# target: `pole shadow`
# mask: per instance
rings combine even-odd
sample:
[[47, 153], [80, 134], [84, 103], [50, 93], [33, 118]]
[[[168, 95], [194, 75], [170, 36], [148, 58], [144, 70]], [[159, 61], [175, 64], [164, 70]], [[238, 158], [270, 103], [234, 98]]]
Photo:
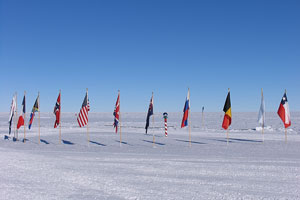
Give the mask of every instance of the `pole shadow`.
[[40, 138], [40, 142], [41, 142], [48, 145], [49, 144], [51, 144], [45, 140], [41, 139]]
[[[166, 145], [164, 143], [154, 142], [154, 144], [161, 145], [161, 146]], [[153, 143], [153, 141], [146, 140], [142, 140], [142, 141], [150, 143]]]
[[[194, 141], [191, 141], [192, 144], [206, 144], [206, 143]], [[176, 141], [189, 143], [190, 141], [178, 139], [176, 139]]]
[[[122, 142], [121, 143], [121, 144], [123, 144], [131, 146], [133, 145], [126, 143], [128, 142]], [[114, 140], [119, 143], [120, 143], [120, 140]]]
[[231, 138], [229, 139], [231, 140], [245, 142], [249, 142], [258, 143], [262, 143], [262, 141], [258, 140], [253, 140], [245, 139]]

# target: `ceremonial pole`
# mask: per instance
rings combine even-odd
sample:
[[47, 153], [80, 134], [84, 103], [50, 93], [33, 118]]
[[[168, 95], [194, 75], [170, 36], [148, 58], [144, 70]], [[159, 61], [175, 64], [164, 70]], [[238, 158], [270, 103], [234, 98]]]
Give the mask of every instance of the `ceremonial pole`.
[[[24, 141], [23, 141], [25, 144], [26, 140], [26, 111], [24, 114]], [[24, 95], [25, 103], [23, 106], [25, 107], [26, 103], [26, 96], [25, 98], [26, 94], [26, 91], [24, 91]]]
[[60, 102], [59, 109], [59, 137], [60, 145], [62, 143], [61, 134], [61, 88], [59, 91], [60, 100], [59, 104]]
[[120, 147], [122, 144], [122, 138], [121, 123], [121, 118], [120, 103], [120, 90], [118, 90], [119, 102], [119, 121], [120, 135]]
[[[264, 126], [265, 118], [264, 120], [265, 117], [263, 112], [262, 117], [263, 118], [262, 125], [262, 130], [263, 142], [264, 144]], [[261, 93], [263, 99], [263, 88], [261, 88]], [[265, 111], [264, 110], [264, 112], [265, 112]]]
[[153, 131], [152, 129], [153, 139], [153, 147], [155, 147], [155, 142], [154, 127], [154, 96], [153, 98], [154, 94], [152, 91], [152, 101], [153, 109], [152, 107], [153, 111], [152, 123]]
[[190, 90], [188, 87], [189, 100], [188, 104], [189, 103], [188, 118], [188, 124], [189, 128], [188, 126], [189, 130], [189, 145], [191, 148], [191, 132], [190, 117]]
[[16, 122], [14, 127], [15, 129], [15, 139], [18, 140], [18, 131], [17, 126], [18, 118], [17, 105], [18, 105], [17, 102], [17, 91], [16, 94], [16, 104], [15, 115], [16, 113], [15, 122]]
[[39, 118], [38, 122], [39, 128], [38, 127], [39, 139], [39, 145], [40, 143], [40, 92], [38, 92], [38, 110]]
[[[87, 120], [87, 132], [88, 146], [90, 142], [89, 131], [89, 123]], [[88, 97], [88, 88], [86, 88], [87, 100], [87, 102], [89, 98]]]

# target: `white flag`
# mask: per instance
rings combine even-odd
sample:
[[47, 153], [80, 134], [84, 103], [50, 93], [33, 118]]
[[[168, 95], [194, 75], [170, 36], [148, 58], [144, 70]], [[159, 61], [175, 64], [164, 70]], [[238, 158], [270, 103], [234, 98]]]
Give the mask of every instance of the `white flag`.
[[13, 117], [16, 111], [16, 95], [14, 95], [12, 100], [10, 112], [9, 123], [9, 135], [11, 132], [11, 126]]
[[265, 106], [263, 94], [262, 92], [261, 101], [261, 105], [259, 110], [258, 119], [259, 125], [260, 123], [263, 127], [265, 124]]

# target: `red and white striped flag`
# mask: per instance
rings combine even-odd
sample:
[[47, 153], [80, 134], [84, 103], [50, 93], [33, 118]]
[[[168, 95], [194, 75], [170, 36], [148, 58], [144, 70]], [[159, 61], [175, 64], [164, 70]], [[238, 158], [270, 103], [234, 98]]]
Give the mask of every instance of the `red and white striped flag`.
[[88, 112], [90, 109], [88, 97], [88, 93], [86, 93], [86, 95], [84, 99], [83, 103], [77, 118], [78, 123], [80, 127], [82, 127], [88, 124]]

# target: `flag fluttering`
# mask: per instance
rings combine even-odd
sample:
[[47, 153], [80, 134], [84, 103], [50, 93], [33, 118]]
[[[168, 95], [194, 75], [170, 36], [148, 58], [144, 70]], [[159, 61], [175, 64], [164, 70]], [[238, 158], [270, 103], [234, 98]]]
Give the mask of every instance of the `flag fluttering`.
[[115, 105], [114, 114], [113, 112], [114, 118], [114, 123], [113, 125], [115, 129], [116, 134], [118, 131], [119, 118], [120, 114], [120, 94], [118, 94], [117, 100]]
[[54, 109], [54, 114], [56, 117], [55, 123], [54, 124], [54, 128], [58, 128], [56, 127], [60, 124], [60, 120], [61, 104], [61, 95], [60, 92], [56, 102]]
[[181, 129], [182, 128], [186, 126], [188, 126], [189, 108], [190, 110], [190, 92], [188, 89], [188, 92], [185, 103], [183, 111], [183, 117], [181, 125]]
[[24, 122], [26, 111], [26, 110], [25, 95], [24, 95], [22, 103], [22, 113], [19, 117], [17, 125], [17, 129], [19, 129], [22, 125], [23, 127], [25, 122]]
[[16, 95], [14, 95], [11, 103], [10, 113], [9, 120], [9, 136], [11, 133], [11, 127], [13, 118], [16, 111]]
[[153, 94], [152, 92], [152, 96], [150, 100], [150, 104], [148, 110], [147, 116], [145, 130], [146, 128], [146, 135], [150, 124], [150, 118], [152, 114], [153, 116]]
[[84, 100], [82, 104], [82, 106], [78, 115], [77, 120], [80, 127], [82, 127], [88, 124], [88, 111], [90, 111], [90, 107], [89, 103], [88, 94], [86, 93]]
[[286, 92], [285, 92], [282, 98], [281, 102], [279, 106], [278, 112], [277, 112], [282, 121], [283, 121], [285, 128], [287, 128], [292, 125], [291, 124], [290, 113], [289, 106], [287, 98]]
[[261, 92], [261, 103], [258, 116], [258, 121], [260, 125], [262, 125], [263, 128], [265, 125], [265, 104], [264, 99], [263, 92]]
[[29, 125], [29, 129], [31, 129], [31, 128], [35, 114], [35, 112], [38, 112], [39, 110], [39, 94], [35, 102], [30, 115]]
[[228, 93], [225, 103], [223, 110], [225, 112], [223, 121], [222, 126], [226, 131], [228, 128], [231, 124], [232, 117], [231, 110], [230, 92], [229, 90]]

